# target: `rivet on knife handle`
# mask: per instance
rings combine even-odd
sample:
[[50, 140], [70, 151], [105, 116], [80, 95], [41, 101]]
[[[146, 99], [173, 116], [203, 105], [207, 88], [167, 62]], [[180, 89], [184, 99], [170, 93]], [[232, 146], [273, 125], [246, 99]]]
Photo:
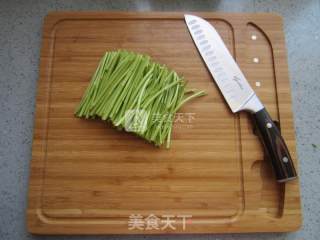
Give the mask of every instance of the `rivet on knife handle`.
[[259, 135], [265, 148], [266, 148], [268, 154], [271, 161], [272, 166], [274, 170], [275, 175], [278, 182], [285, 182], [296, 178], [297, 174], [293, 164], [293, 162], [287, 147], [284, 140], [281, 135], [279, 130], [269, 115], [265, 108], [253, 114], [253, 118], [259, 132]]

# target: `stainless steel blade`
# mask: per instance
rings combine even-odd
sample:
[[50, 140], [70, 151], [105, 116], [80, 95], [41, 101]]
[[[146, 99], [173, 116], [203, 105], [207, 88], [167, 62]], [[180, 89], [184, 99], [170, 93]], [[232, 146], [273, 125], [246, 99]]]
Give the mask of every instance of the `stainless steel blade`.
[[252, 112], [256, 112], [262, 109], [263, 106], [255, 94], [248, 82], [219, 35], [213, 26], [202, 18], [192, 15], [185, 15], [185, 20], [191, 35], [205, 63], [227, 102], [233, 112], [237, 112], [241, 110], [247, 110]]

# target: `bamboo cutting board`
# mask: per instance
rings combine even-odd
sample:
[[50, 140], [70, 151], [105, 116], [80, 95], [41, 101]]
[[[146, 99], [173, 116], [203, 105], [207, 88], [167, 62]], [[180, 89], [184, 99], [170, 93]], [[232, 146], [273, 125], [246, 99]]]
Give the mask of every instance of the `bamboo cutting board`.
[[[249, 232], [292, 231], [297, 230], [301, 224], [299, 181], [290, 182], [285, 185], [276, 183], [260, 142], [254, 133], [249, 115], [245, 113], [232, 114], [204, 65], [188, 32], [182, 13], [129, 13], [93, 12], [73, 13], [59, 12], [49, 14], [45, 20], [44, 26], [34, 134], [29, 192], [29, 203], [27, 211], [28, 230], [33, 233], [44, 234], [181, 233]], [[175, 121], [171, 149], [157, 148], [128, 133], [117, 131], [109, 125], [97, 120], [86, 120], [75, 118], [73, 113], [82, 96], [98, 63], [104, 52], [118, 49], [126, 49], [150, 55], [154, 60], [175, 70], [187, 79], [190, 87], [207, 90], [208, 95], [186, 104], [180, 111], [179, 119]], [[290, 91], [284, 38], [281, 17], [271, 14], [247, 14], [195, 13], [210, 21], [215, 26], [257, 93], [270, 111], [273, 118], [279, 121], [282, 132], [297, 166]]]

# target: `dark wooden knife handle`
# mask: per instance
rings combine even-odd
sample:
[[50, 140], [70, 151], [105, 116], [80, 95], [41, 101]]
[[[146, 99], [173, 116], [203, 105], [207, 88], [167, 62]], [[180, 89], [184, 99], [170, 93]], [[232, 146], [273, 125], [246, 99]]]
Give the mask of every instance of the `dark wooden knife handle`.
[[258, 130], [259, 135], [265, 148], [272, 165], [276, 178], [278, 182], [285, 182], [297, 178], [297, 174], [291, 157], [285, 142], [281, 135], [279, 130], [273, 121], [265, 108], [253, 114], [253, 119], [255, 123]]

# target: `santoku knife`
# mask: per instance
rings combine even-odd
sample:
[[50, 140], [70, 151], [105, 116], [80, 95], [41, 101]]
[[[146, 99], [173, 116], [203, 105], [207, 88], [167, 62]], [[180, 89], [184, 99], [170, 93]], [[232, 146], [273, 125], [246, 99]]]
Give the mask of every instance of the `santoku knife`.
[[276, 178], [278, 182], [284, 182], [295, 179], [297, 176], [290, 154], [284, 140], [281, 135], [279, 130], [271, 118], [267, 111], [249, 84], [244, 75], [228, 50], [220, 36], [212, 25], [203, 19], [199, 17], [191, 15], [185, 15], [185, 20], [194, 42], [207, 67], [233, 113], [235, 113], [243, 110], [251, 113], [254, 121], [259, 131], [260, 138], [268, 154], [272, 164]]

